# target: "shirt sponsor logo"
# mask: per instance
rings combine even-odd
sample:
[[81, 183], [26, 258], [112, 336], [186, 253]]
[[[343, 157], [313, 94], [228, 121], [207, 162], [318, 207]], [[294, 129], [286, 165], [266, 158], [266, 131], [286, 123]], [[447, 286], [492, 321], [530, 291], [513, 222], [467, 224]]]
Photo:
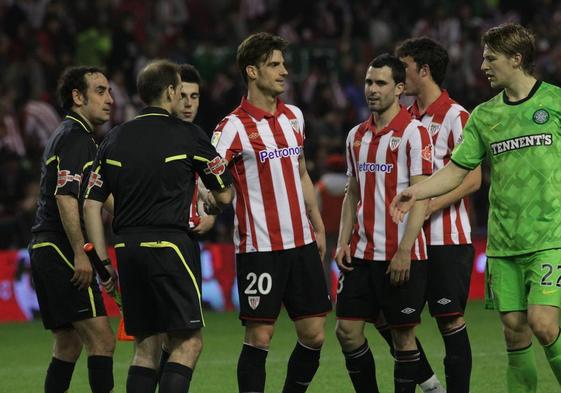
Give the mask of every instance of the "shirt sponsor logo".
[[430, 162], [432, 162], [432, 145], [427, 145], [422, 149], [421, 154], [421, 156], [423, 160]]
[[394, 165], [395, 164], [380, 163], [376, 163], [364, 162], [358, 164], [358, 171], [361, 172], [374, 172], [391, 173], [393, 169]]
[[75, 181], [77, 181], [80, 185], [82, 177], [82, 176], [78, 174], [74, 174], [74, 175], [68, 170], [59, 170], [57, 174], [57, 188], [59, 188], [63, 187], [68, 183]]
[[390, 149], [393, 151], [395, 151], [400, 144], [401, 140], [401, 138], [399, 137], [391, 137], [389, 143]]
[[213, 174], [218, 176], [223, 174], [226, 168], [226, 164], [224, 160], [219, 155], [212, 160], [207, 163], [207, 168], [203, 169], [206, 174]]
[[549, 119], [549, 113], [544, 109], [538, 109], [533, 115], [533, 121], [538, 124], [545, 124]]
[[303, 148], [299, 146], [294, 147], [289, 147], [277, 149], [269, 150], [265, 150], [259, 151], [259, 158], [262, 163], [268, 160], [278, 159], [283, 158], [294, 156], [299, 156], [303, 152]]
[[552, 134], [544, 133], [540, 134], [536, 134], [513, 138], [493, 143], [490, 145], [494, 156], [510, 151], [517, 150], [530, 147], [543, 146], [549, 146], [553, 144], [553, 139]]

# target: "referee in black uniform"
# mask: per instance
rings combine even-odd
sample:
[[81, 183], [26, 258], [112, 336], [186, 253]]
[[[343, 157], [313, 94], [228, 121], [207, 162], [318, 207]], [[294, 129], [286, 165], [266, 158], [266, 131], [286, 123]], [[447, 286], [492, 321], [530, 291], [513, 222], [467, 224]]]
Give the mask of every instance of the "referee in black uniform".
[[127, 393], [154, 393], [156, 384], [156, 371], [159, 367], [160, 343], [159, 333], [167, 333], [170, 344], [170, 357], [163, 369], [160, 381], [160, 392], [187, 392], [195, 364], [202, 347], [201, 329], [204, 325], [201, 301], [201, 275], [198, 245], [188, 235], [189, 208], [194, 188], [194, 176], [196, 171], [210, 192], [208, 203], [221, 205], [230, 203], [233, 195], [230, 185], [232, 180], [221, 157], [216, 152], [205, 133], [199, 127], [170, 116], [181, 97], [181, 82], [178, 65], [164, 60], [158, 60], [147, 65], [138, 75], [137, 86], [140, 97], [148, 106], [134, 119], [112, 130], [101, 145], [91, 174], [84, 208], [87, 232], [102, 259], [106, 257], [100, 207], [112, 193], [115, 203], [113, 227], [118, 239], [116, 246], [122, 296], [124, 320], [127, 333], [135, 336], [136, 350], [128, 373]]
[[98, 147], [92, 137], [93, 127], [104, 123], [109, 119], [112, 100], [107, 79], [100, 69], [93, 67], [75, 67], [65, 70], [59, 81], [57, 93], [60, 104], [68, 114], [51, 137], [44, 152], [41, 172], [40, 193], [30, 249], [32, 272], [44, 327], [52, 331], [54, 338], [53, 356], [47, 372], [44, 389], [46, 393], [62, 393], [67, 391], [76, 362], [84, 345], [88, 354], [89, 379], [92, 392], [107, 393], [113, 390], [112, 357], [115, 345], [115, 339], [107, 318], [99, 289], [94, 277], [91, 264], [83, 250], [84, 241], [81, 218], [81, 207], [87, 179]]

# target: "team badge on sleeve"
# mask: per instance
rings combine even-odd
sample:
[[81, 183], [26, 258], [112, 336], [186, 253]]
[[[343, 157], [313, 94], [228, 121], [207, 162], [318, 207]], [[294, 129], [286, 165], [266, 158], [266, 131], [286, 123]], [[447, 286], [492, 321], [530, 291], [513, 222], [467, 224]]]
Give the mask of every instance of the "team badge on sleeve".
[[61, 188], [65, 186], [68, 183], [74, 181], [78, 181], [76, 182], [81, 183], [82, 177], [78, 174], [72, 175], [70, 171], [68, 170], [59, 170], [57, 174], [57, 188]]
[[432, 162], [432, 145], [427, 145], [422, 149], [421, 154], [421, 156], [423, 160], [430, 162]]
[[91, 172], [90, 175], [88, 182], [88, 189], [90, 189], [94, 187], [94, 186], [101, 187], [102, 187], [103, 183], [102, 179], [101, 181], [101, 176], [100, 174], [95, 172]]
[[207, 163], [207, 168], [203, 169], [206, 174], [222, 175], [224, 172], [226, 168], [226, 162], [220, 156], [216, 156], [215, 158]]
[[220, 139], [222, 133], [219, 131], [215, 131], [212, 136], [211, 140], [211, 144], [216, 147]]

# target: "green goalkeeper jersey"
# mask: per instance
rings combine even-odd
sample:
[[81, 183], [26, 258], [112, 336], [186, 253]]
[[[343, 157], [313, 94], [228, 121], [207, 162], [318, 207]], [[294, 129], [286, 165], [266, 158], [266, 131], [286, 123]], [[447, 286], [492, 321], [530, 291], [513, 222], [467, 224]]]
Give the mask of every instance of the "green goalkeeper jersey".
[[504, 92], [476, 107], [463, 131], [463, 140], [454, 151], [451, 159], [457, 165], [470, 170], [478, 166], [486, 155], [489, 159], [491, 168], [491, 179], [490, 183], [487, 255], [496, 257], [519, 255], [552, 248], [561, 248], [561, 88], [538, 81], [526, 99], [509, 103]]

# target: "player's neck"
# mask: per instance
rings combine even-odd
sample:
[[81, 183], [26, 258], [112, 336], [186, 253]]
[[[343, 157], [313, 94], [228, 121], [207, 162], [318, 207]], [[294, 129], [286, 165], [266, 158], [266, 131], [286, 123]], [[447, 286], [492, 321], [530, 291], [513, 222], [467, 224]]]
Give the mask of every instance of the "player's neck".
[[419, 93], [416, 98], [417, 105], [420, 113], [422, 114], [426, 112], [427, 108], [435, 102], [439, 98], [442, 93], [442, 91], [439, 86], [435, 83], [431, 83], [421, 89], [420, 89]]
[[518, 77], [513, 79], [509, 85], [504, 89], [509, 101], [514, 102], [522, 100], [526, 98], [530, 93], [536, 82], [536, 79], [533, 75], [523, 74]]
[[81, 108], [73, 106], [71, 110], [75, 113], [79, 115], [87, 124], [87, 125], [91, 131], [92, 130], [94, 129], [92, 122], [89, 119], [81, 109]]
[[387, 127], [390, 122], [396, 117], [400, 110], [399, 102], [396, 102], [389, 107], [386, 111], [380, 113], [376, 112], [372, 112], [374, 120], [376, 127], [376, 133]]
[[265, 93], [253, 86], [248, 89], [247, 100], [254, 106], [268, 113], [273, 114], [276, 112], [277, 106], [277, 101], [276, 97]]

